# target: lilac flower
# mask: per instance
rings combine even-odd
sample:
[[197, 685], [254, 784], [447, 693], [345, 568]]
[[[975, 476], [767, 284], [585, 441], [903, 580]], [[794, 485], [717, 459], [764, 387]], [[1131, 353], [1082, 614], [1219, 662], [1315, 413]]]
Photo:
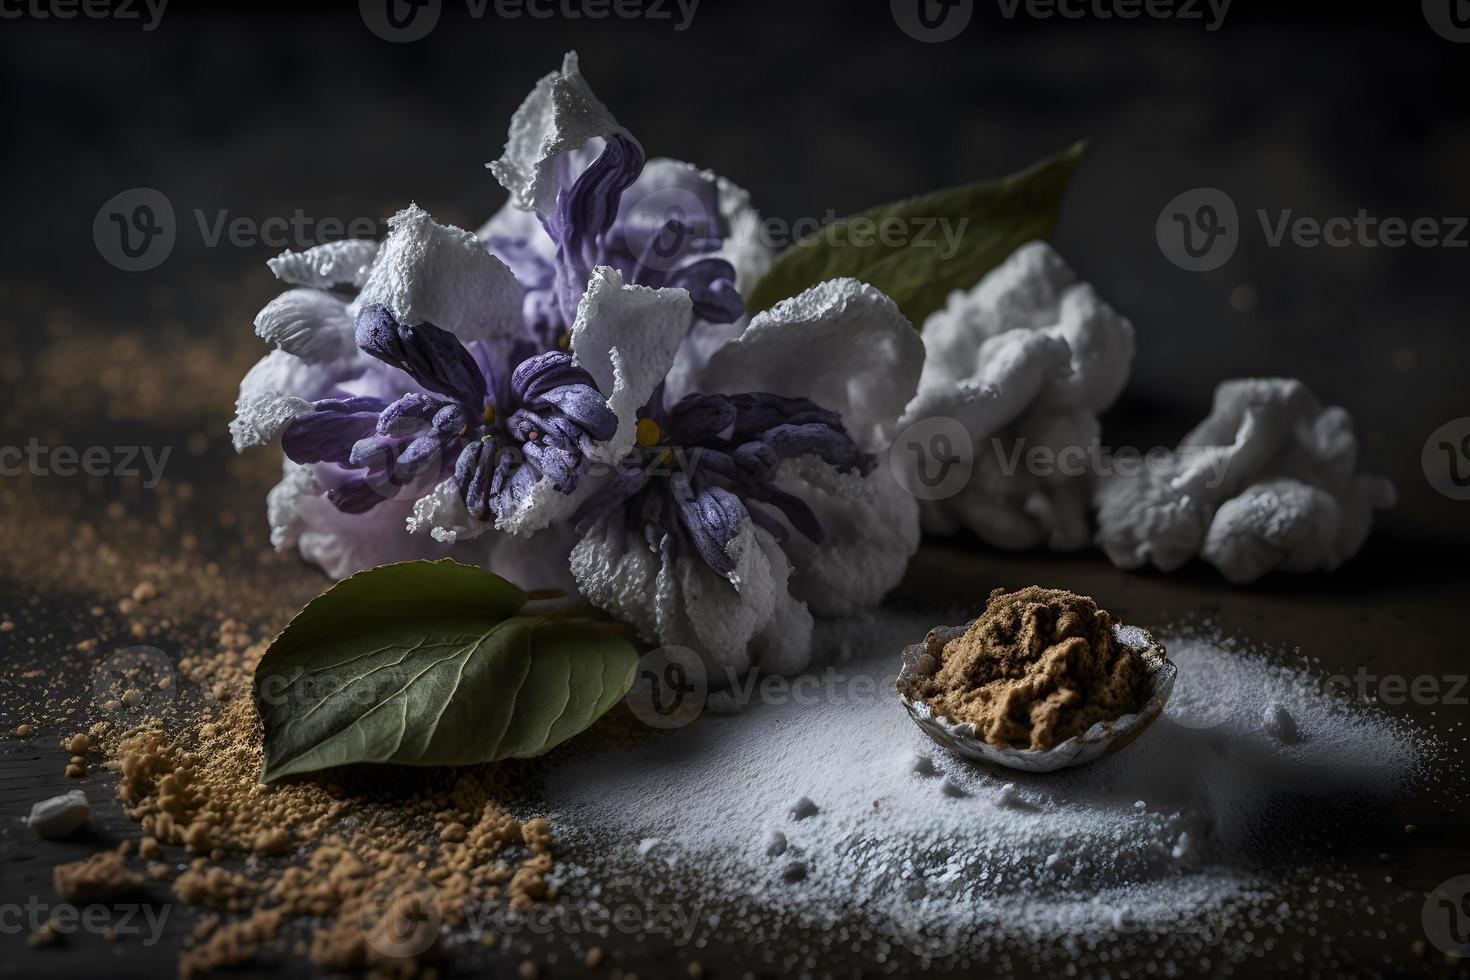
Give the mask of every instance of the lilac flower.
[[[609, 445], [633, 444], [634, 408], [646, 401], [667, 367], [618, 360], [614, 339], [649, 345], [639, 338], [667, 335], [657, 346], [675, 348], [689, 318], [689, 298], [680, 290], [638, 290], [552, 357], [537, 360], [522, 318], [522, 289], [507, 266], [466, 231], [437, 223], [412, 205], [389, 220], [390, 233], [382, 242], [346, 241], [282, 255], [269, 265], [290, 287], [259, 313], [255, 332], [274, 347], [242, 380], [230, 429], [238, 451], [270, 444], [300, 417], [290, 438], [293, 455], [322, 462], [284, 460], [283, 476], [266, 501], [273, 545], [294, 550], [335, 577], [387, 562], [452, 555], [525, 582], [573, 590], [566, 557], [575, 540], [567, 516], [578, 506], [571, 487], [588, 487], [574, 461], [609, 430], [608, 411], [618, 419]], [[365, 349], [357, 344], [357, 321], [376, 306], [391, 312], [396, 328], [374, 311], [377, 330]], [[601, 409], [584, 403], [587, 375], [566, 373], [572, 363], [594, 375]], [[455, 477], [455, 464], [473, 448], [464, 472], [469, 501]], [[620, 283], [607, 279], [599, 289], [622, 300]]]
[[[898, 415], [914, 393], [922, 362], [922, 341], [888, 297], [854, 280], [837, 280], [814, 288], [753, 318], [737, 338], [699, 359], [690, 383], [700, 393], [665, 401], [666, 385], [645, 401], [623, 467], [579, 507], [577, 529], [583, 536], [571, 553], [571, 569], [585, 597], [635, 627], [650, 642], [690, 647], [702, 656], [716, 683], [754, 667], [786, 674], [809, 662], [813, 614], [848, 615], [879, 600], [898, 580], [920, 537], [917, 502], [902, 491], [885, 461]], [[616, 305], [603, 303], [601, 325]]]
[[417, 487], [415, 497], [450, 474], [470, 516], [480, 521], [512, 512], [544, 476], [560, 494], [575, 491], [583, 458], [592, 441], [612, 438], [618, 422], [586, 372], [575, 366], [572, 355], [558, 350], [531, 355], [525, 343], [499, 345], [509, 356], [499, 361], [478, 342], [479, 359], [453, 334], [430, 323], [406, 326], [380, 303], [361, 308], [355, 326], [359, 349], [408, 375], [421, 390], [408, 391], [391, 402], [371, 397], [328, 398], [315, 401], [312, 412], [293, 419], [283, 432], [282, 446], [289, 459], [302, 464], [332, 463], [358, 471], [327, 494], [334, 505], [347, 513], [361, 513], [408, 487]]
[[800, 497], [776, 485], [781, 461], [812, 455], [842, 472], [868, 473], [873, 467], [874, 457], [862, 452], [846, 432], [839, 416], [804, 398], [788, 398], [766, 392], [729, 395], [689, 394], [667, 411], [657, 399], [639, 419], [637, 447], [621, 464], [617, 478], [585, 502], [574, 518], [582, 534], [613, 509], [622, 507], [642, 526], [649, 545], [675, 559], [686, 544], [709, 567], [724, 577], [736, 571], [731, 546], [744, 525], [751, 522], [784, 545], [792, 528], [816, 545], [824, 537], [819, 519]]
[[238, 449], [284, 437], [284, 477], [267, 500], [273, 539], [338, 576], [387, 560], [453, 552], [527, 585], [561, 584], [555, 573], [652, 642], [692, 646], [719, 680], [751, 668], [792, 673], [808, 662], [814, 615], [848, 615], [872, 604], [897, 582], [919, 539], [918, 505], [895, 481], [887, 451], [920, 376], [924, 344], [890, 298], [851, 278], [823, 283], [746, 321], [741, 294], [771, 262], [747, 194], [724, 180], [676, 161], [651, 160], [597, 99], [569, 54], [560, 70], [544, 77], [516, 112], [503, 155], [490, 167], [510, 194], [510, 203], [477, 236], [438, 224], [414, 206], [395, 216], [383, 243], [355, 242], [280, 257], [271, 268], [296, 287], [262, 310], [256, 333], [277, 347], [243, 379], [232, 429]]
[[[546, 348], [556, 348], [569, 331], [594, 268], [615, 268], [629, 285], [687, 290], [694, 305], [692, 322], [731, 324], [744, 315], [744, 305], [736, 286], [737, 269], [725, 258], [714, 255], [723, 247], [724, 224], [718, 183], [691, 170], [684, 179], [672, 182], [665, 161], [644, 179], [644, 152], [593, 96], [578, 72], [574, 55], [569, 55], [562, 72], [546, 76], [518, 112], [505, 156], [491, 166], [513, 195], [508, 207], [479, 233], [489, 249], [508, 263], [525, 290], [524, 314], [528, 328]], [[549, 125], [548, 138], [519, 145], [516, 135], [537, 125]], [[524, 220], [528, 209], [538, 222]], [[567, 121], [556, 118], [564, 108]]]

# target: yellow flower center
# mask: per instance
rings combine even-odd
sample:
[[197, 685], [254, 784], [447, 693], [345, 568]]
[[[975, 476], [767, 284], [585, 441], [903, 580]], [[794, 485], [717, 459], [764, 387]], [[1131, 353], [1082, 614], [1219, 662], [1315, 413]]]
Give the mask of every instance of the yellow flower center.
[[661, 439], [661, 431], [658, 423], [649, 418], [641, 418], [636, 421], [635, 432], [635, 438], [638, 445], [648, 447], [657, 444]]
[[488, 425], [493, 423], [495, 421], [496, 415], [495, 409], [493, 405], [488, 404], [484, 407], [483, 416], [484, 423]]

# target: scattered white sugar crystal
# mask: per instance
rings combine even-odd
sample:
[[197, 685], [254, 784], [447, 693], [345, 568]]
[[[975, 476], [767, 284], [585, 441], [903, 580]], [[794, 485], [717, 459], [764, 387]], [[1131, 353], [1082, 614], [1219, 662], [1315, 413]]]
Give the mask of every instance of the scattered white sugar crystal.
[[924, 776], [936, 775], [937, 771], [931, 754], [922, 751], [913, 753], [910, 759], [910, 767], [912, 772]]
[[[900, 948], [952, 966], [990, 944], [1017, 942], [1045, 957], [1030, 972], [1054, 974], [1059, 941], [1122, 940], [1113, 915], [1126, 908], [1129, 941], [1163, 933], [1182, 941], [1239, 945], [1254, 920], [1299, 922], [1316, 911], [1295, 899], [1281, 910], [1290, 883], [1262, 826], [1293, 815], [1283, 800], [1309, 798], [1334, 813], [1372, 815], [1436, 772], [1444, 744], [1381, 710], [1354, 705], [1311, 682], [1311, 655], [1255, 651], [1240, 640], [1197, 628], [1155, 631], [1180, 670], [1165, 716], [1123, 751], [1091, 764], [1036, 776], [985, 771], [934, 745], [893, 695], [861, 698], [834, 696], [753, 703], [735, 719], [701, 718], [672, 737], [590, 751], [547, 773], [546, 795], [562, 833], [597, 846], [598, 868], [581, 871], [568, 859], [566, 873], [614, 879], [628, 895], [657, 885], [670, 901], [723, 903], [715, 937], [738, 943], [758, 918], [761, 937], [810, 938], [810, 925], [842, 920], [853, 931], [819, 940], [896, 964]], [[887, 678], [894, 654], [937, 623], [962, 621], [963, 615], [882, 613], [818, 623], [814, 654], [819, 672], [841, 645], [850, 650], [843, 673]], [[1289, 864], [1333, 869], [1329, 845], [1341, 827], [1313, 818], [1294, 842]], [[1278, 701], [1310, 736], [1287, 752], [1262, 728], [1262, 707]], [[654, 856], [677, 858], [673, 866], [637, 858], [635, 846], [650, 835], [664, 841]], [[802, 795], [820, 804], [820, 816], [794, 824], [786, 821]], [[974, 796], [952, 801], [937, 791], [946, 771]], [[937, 771], [932, 783], [913, 774], [912, 762], [929, 753]], [[776, 826], [790, 839], [784, 854], [769, 855], [764, 846]], [[782, 873], [793, 862], [805, 864], [807, 882], [786, 885]]]
[[90, 816], [90, 806], [84, 791], [74, 790], [64, 794], [37, 802], [32, 806], [27, 823], [33, 831], [45, 839], [57, 839], [65, 837], [85, 824]]
[[1133, 805], [1134, 809], [1140, 811], [1146, 810], [1147, 806], [1146, 802], [1142, 800], [1136, 800]]
[[661, 839], [656, 837], [649, 837], [640, 841], [637, 848], [640, 857], [645, 857], [661, 843]]
[[798, 861], [792, 861], [785, 866], [782, 871], [782, 879], [788, 882], [798, 882], [807, 878], [808, 874], [808, 869], [805, 863]]
[[764, 845], [764, 853], [770, 857], [778, 857], [787, 850], [788, 844], [786, 836], [781, 831], [771, 831], [766, 837]]
[[1171, 851], [1171, 857], [1182, 865], [1187, 866], [1193, 866], [1198, 863], [1199, 855], [1196, 839], [1187, 830], [1180, 833]]
[[971, 794], [950, 776], [946, 775], [942, 781], [941, 786], [941, 791], [946, 795], [955, 798], [962, 798], [967, 797]]
[[1289, 743], [1296, 742], [1300, 734], [1296, 721], [1287, 709], [1279, 703], [1272, 702], [1266, 705], [1263, 714], [1263, 723], [1265, 731], [1280, 742]]
[[1114, 911], [1112, 919], [1114, 929], [1121, 933], [1131, 933], [1138, 930], [1138, 920], [1128, 908], [1120, 908]]
[[820, 812], [820, 808], [808, 797], [802, 796], [791, 806], [789, 812], [791, 819], [798, 821], [811, 817]]

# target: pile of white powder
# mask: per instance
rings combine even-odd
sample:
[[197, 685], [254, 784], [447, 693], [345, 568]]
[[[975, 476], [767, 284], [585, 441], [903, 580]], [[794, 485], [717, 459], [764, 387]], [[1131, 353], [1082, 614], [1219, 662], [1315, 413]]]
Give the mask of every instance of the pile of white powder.
[[565, 873], [657, 892], [671, 901], [699, 902], [688, 929], [753, 943], [803, 933], [879, 961], [902, 956], [960, 964], [1015, 943], [1066, 953], [1128, 936], [1193, 938], [1196, 951], [1269, 922], [1282, 900], [1268, 868], [1281, 873], [1280, 843], [1355, 812], [1371, 812], [1409, 786], [1432, 750], [1432, 739], [1380, 713], [1348, 705], [1315, 682], [1304, 663], [1290, 667], [1203, 627], [1160, 634], [1180, 673], [1165, 715], [1127, 749], [1090, 766], [1043, 775], [983, 769], [937, 747], [909, 719], [892, 689], [899, 651], [934, 625], [934, 617], [889, 613], [819, 627], [817, 664], [810, 679], [754, 693], [740, 711], [706, 712], [688, 727], [587, 756], [547, 772], [547, 803], [560, 834], [585, 842], [597, 868]]

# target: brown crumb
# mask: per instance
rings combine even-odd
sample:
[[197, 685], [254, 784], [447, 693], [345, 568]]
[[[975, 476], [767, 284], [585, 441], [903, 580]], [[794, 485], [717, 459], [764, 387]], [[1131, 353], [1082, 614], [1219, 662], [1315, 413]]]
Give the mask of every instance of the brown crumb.
[[27, 936], [27, 943], [34, 947], [38, 947], [56, 945], [60, 939], [60, 934], [48, 918], [38, 929]]
[[[252, 697], [207, 704], [197, 721], [172, 734], [156, 718], [102, 741], [109, 766], [120, 773], [118, 796], [151, 843], [139, 843], [140, 852], [183, 845], [198, 855], [174, 883], [176, 895], [215, 912], [201, 921], [197, 944], [179, 963], [184, 978], [253, 959], [262, 949], [294, 951], [325, 970], [398, 978], [426, 973], [440, 954], [437, 923], [467, 926], [466, 910], [491, 901], [525, 910], [549, 893], [551, 826], [544, 820], [519, 821], [501, 805], [503, 771], [493, 767], [423, 772], [418, 788], [385, 787], [376, 776], [353, 780], [350, 772], [268, 786], [258, 783], [262, 753], [260, 721]], [[179, 666], [184, 677], [226, 678], [234, 690], [243, 690], [265, 644], [249, 642], [208, 659], [185, 658]], [[300, 857], [283, 866], [247, 860], [243, 874], [221, 869], [212, 862], [276, 851], [299, 847]], [[306, 939], [287, 938], [286, 925], [307, 924]], [[487, 932], [480, 941], [495, 944], [499, 937]]]
[[108, 899], [135, 889], [143, 882], [142, 877], [128, 870], [121, 855], [115, 851], [103, 851], [80, 861], [54, 866], [53, 871], [53, 883], [58, 894], [67, 902], [84, 904]]
[[254, 958], [262, 943], [276, 935], [284, 915], [278, 908], [256, 912], [248, 918], [219, 925], [199, 945], [180, 953], [178, 960], [179, 980], [190, 980], [194, 977], [245, 963]]
[[84, 765], [72, 763], [65, 768], [64, 775], [69, 778], [80, 778], [85, 776], [87, 771]]
[[135, 586], [131, 593], [131, 597], [134, 602], [141, 604], [149, 602], [158, 597], [158, 587], [151, 582], [145, 581]]
[[596, 969], [602, 964], [604, 957], [604, 952], [602, 948], [598, 946], [593, 946], [587, 950], [584, 959], [584, 966], [589, 969]]
[[92, 743], [90, 737], [84, 733], [77, 733], [62, 741], [61, 747], [73, 755], [85, 755], [91, 748]]
[[225, 911], [246, 911], [251, 907], [258, 890], [256, 883], [244, 875], [231, 873], [220, 866], [198, 868], [192, 867], [179, 875], [174, 884], [174, 892], [184, 901], [211, 909]]
[[17, 726], [15, 733], [17, 738], [27, 738], [31, 736], [33, 732], [32, 726], [24, 723]]
[[539, 853], [549, 850], [551, 840], [549, 823], [543, 818], [533, 818], [522, 825], [521, 832], [525, 844], [535, 853]]
[[518, 972], [519, 976], [525, 980], [535, 980], [539, 975], [539, 968], [536, 963], [529, 961], [524, 961], [519, 965]]
[[909, 694], [925, 701], [937, 714], [961, 723], [973, 723], [980, 738], [993, 746], [1045, 750], [1087, 731], [1093, 724], [1138, 710], [1147, 696], [1148, 670], [1139, 651], [1114, 641], [1112, 617], [1089, 597], [1032, 586], [1010, 593], [1000, 588], [991, 593], [985, 612], [961, 635], [944, 645], [936, 671], [911, 680]]

